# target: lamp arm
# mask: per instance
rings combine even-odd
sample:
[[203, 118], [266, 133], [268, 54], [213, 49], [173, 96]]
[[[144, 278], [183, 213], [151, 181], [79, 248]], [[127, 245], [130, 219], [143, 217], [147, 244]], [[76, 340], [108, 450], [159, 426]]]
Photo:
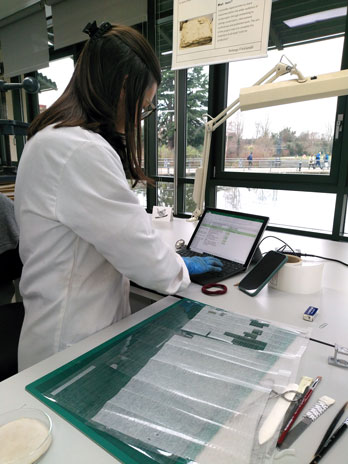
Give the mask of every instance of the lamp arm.
[[[204, 199], [205, 195], [207, 176], [211, 144], [212, 133], [230, 117], [240, 109], [240, 102], [238, 98], [222, 111], [215, 117], [210, 119], [205, 125], [205, 131], [202, 158], [202, 167], [197, 168], [195, 176], [193, 199], [196, 203], [196, 207], [189, 221], [193, 222], [199, 219], [203, 212]], [[257, 81], [253, 86], [274, 82], [279, 77], [287, 73], [296, 74], [299, 79], [305, 79], [301, 73], [297, 69], [295, 64], [291, 66], [279, 61], [269, 72], [268, 72]]]
[[202, 166], [196, 169], [194, 185], [193, 198], [194, 202], [196, 203], [196, 207], [189, 221], [193, 222], [199, 219], [203, 212], [203, 208], [207, 175], [209, 159], [209, 154], [211, 145], [212, 131], [213, 131], [212, 126], [207, 123], [206, 122], [205, 127], [204, 141], [202, 157]]
[[282, 62], [279, 62], [267, 73], [258, 80], [253, 86], [259, 85], [272, 82], [281, 76], [291, 72], [295, 66], [291, 66], [286, 64]]
[[205, 129], [202, 159], [202, 166], [196, 169], [193, 198], [196, 204], [196, 208], [189, 220], [192, 221], [197, 221], [203, 212], [204, 199], [205, 195], [207, 177], [212, 136], [213, 131], [226, 121], [226, 120], [240, 109], [239, 98], [228, 107], [224, 110], [216, 117], [208, 121], [205, 125]]

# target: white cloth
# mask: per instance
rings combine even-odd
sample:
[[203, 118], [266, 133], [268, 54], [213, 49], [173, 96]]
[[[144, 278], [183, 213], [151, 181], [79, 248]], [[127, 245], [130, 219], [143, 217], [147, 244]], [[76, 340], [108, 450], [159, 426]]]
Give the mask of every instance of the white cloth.
[[111, 146], [99, 135], [78, 127], [56, 129], [50, 126], [36, 134], [25, 146], [19, 166], [15, 191], [15, 213], [20, 231], [20, 254], [23, 264], [23, 269], [20, 288], [25, 308], [25, 316], [19, 343], [19, 370], [25, 368], [104, 328], [130, 314], [129, 299], [129, 279], [142, 286], [168, 294], [177, 292], [187, 287], [190, 281], [186, 267], [182, 259], [161, 240], [157, 232], [152, 229], [151, 220], [127, 182], [120, 158]]

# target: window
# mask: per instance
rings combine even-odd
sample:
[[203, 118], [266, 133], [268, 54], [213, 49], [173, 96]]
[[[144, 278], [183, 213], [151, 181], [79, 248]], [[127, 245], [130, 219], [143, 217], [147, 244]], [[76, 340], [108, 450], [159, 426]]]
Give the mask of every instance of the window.
[[157, 204], [160, 206], [173, 207], [174, 205], [174, 186], [173, 182], [157, 182], [157, 197], [158, 195]]
[[[346, 213], [344, 228], [344, 234], [347, 238], [348, 236], [348, 216]], [[346, 212], [348, 208], [348, 201], [346, 201]]]
[[[345, 235], [348, 241], [348, 220], [345, 215], [346, 196], [348, 192], [348, 134], [343, 132], [347, 125], [344, 120], [339, 137], [335, 138], [336, 118], [339, 113], [345, 120], [348, 113], [348, 97], [317, 100], [242, 112], [238, 111], [213, 133], [206, 193], [206, 205], [229, 209], [246, 210], [270, 216], [271, 227], [288, 232], [300, 230], [311, 235], [325, 235], [338, 239]], [[251, 86], [275, 65], [283, 55], [296, 64], [305, 77], [348, 68], [347, 44], [345, 40], [347, 17], [341, 16], [306, 25], [289, 27], [285, 20], [325, 10], [326, 6], [314, 1], [312, 7], [305, 2], [293, 2], [289, 0], [273, 1], [270, 32], [268, 57], [210, 66], [199, 66], [175, 72], [171, 70], [173, 3], [166, 0], [156, 0], [149, 3], [148, 22], [138, 25], [139, 30], [147, 32], [159, 58], [162, 70], [162, 82], [157, 94], [157, 113], [144, 122], [144, 169], [155, 182], [155, 188], [138, 184], [134, 191], [141, 203], [151, 212], [153, 204], [175, 206], [177, 215], [190, 215], [196, 207], [193, 197], [194, 180], [197, 168], [202, 165], [204, 127], [208, 112], [212, 117], [221, 112], [230, 102], [238, 97], [240, 88]], [[58, 86], [58, 90], [42, 91], [39, 96], [40, 105], [47, 107], [55, 101], [67, 85], [73, 71], [73, 59], [68, 57], [51, 61], [50, 67], [39, 71]], [[57, 53], [51, 49], [51, 56], [58, 58], [64, 53], [77, 55], [78, 45]], [[295, 78], [289, 74], [277, 79], [277, 82]], [[346, 7], [346, 0], [337, 0], [337, 7]]]
[[[258, 172], [262, 173], [326, 175], [330, 174], [333, 144], [334, 124], [338, 97], [289, 104], [236, 113], [226, 123], [226, 145], [224, 167], [225, 172]], [[305, 77], [337, 71], [340, 69], [344, 41], [342, 37], [308, 44], [289, 47], [284, 51], [272, 50], [266, 59], [242, 61], [229, 64], [228, 103], [238, 98], [240, 87], [250, 87], [277, 64], [284, 54], [295, 63]], [[288, 74], [279, 78], [276, 82], [296, 78]], [[282, 61], [287, 62], [283, 57]]]
[[72, 57], [66, 57], [58, 60], [51, 61], [48, 68], [44, 68], [40, 70], [40, 73], [47, 77], [51, 80], [56, 84], [57, 90], [51, 90], [43, 91], [39, 93], [39, 99], [40, 111], [43, 111], [53, 104], [57, 99], [63, 92], [68, 84], [70, 80], [74, 70], [74, 63]]
[[[339, 208], [342, 196], [348, 193], [348, 162], [344, 161], [348, 142], [346, 133], [335, 139], [336, 114], [345, 114], [347, 110], [347, 98], [336, 97], [246, 111], [238, 111], [213, 133], [206, 192], [206, 204], [215, 207], [256, 212], [270, 216], [271, 227], [288, 232], [299, 230], [309, 235], [332, 236], [339, 239], [342, 212]], [[273, 2], [268, 57], [177, 71], [171, 72], [172, 4], [164, 0], [156, 0], [156, 47], [163, 71], [163, 82], [158, 94], [159, 103], [158, 124], [158, 153], [156, 163], [157, 196], [151, 198], [161, 204], [165, 204], [165, 198], [174, 198], [178, 214], [191, 214], [196, 206], [192, 198], [196, 170], [202, 163], [204, 128], [208, 112], [214, 117], [239, 96], [239, 90], [254, 84], [281, 60], [291, 60], [305, 76], [333, 72], [348, 67], [347, 57], [343, 56], [346, 17], [326, 19], [318, 23], [291, 28], [284, 23], [287, 19], [311, 13], [301, 2], [295, 5], [290, 1]], [[175, 117], [177, 117], [177, 138], [178, 148], [174, 146]], [[296, 78], [288, 73], [275, 82]], [[175, 115], [175, 94], [178, 99], [178, 111]], [[346, 236], [348, 220], [344, 218]], [[314, 13], [320, 9], [317, 4]]]
[[[138, 197], [139, 201], [142, 206], [146, 207], [147, 203], [146, 198], [146, 187], [143, 183], [139, 182], [133, 189], [133, 191], [136, 195]], [[130, 185], [131, 187], [131, 182]]]
[[208, 106], [208, 96], [209, 70], [208, 66], [201, 66], [188, 69], [187, 74], [187, 90], [186, 135], [186, 176], [190, 177], [194, 177], [196, 169], [202, 165], [202, 155], [204, 139], [204, 125], [207, 120]]
[[319, 231], [325, 233], [331, 233], [333, 224], [336, 195], [327, 193], [290, 191], [268, 189], [248, 188], [220, 187], [217, 190], [217, 198], [216, 205], [218, 208], [237, 211], [241, 211], [256, 214], [262, 214], [270, 217], [270, 225], [278, 227], [282, 227], [312, 231]]
[[157, 94], [157, 109], [158, 131], [158, 160], [157, 175], [162, 176], [174, 176], [174, 143], [175, 131], [174, 108], [175, 103], [174, 98], [174, 86], [175, 76], [173, 70], [172, 72], [168, 66], [162, 70], [162, 81]]
[[[343, 238], [341, 227], [343, 210], [340, 209], [341, 196], [348, 193], [346, 152], [347, 136], [342, 130], [337, 138], [335, 125], [336, 115], [346, 113], [347, 99], [335, 97], [236, 113], [227, 122], [220, 143], [223, 147], [223, 153], [212, 153], [216, 174], [209, 179], [206, 198], [210, 206], [254, 212], [270, 216], [270, 227], [280, 231], [293, 232], [300, 230], [309, 235]], [[283, 53], [292, 60], [306, 77], [340, 70], [344, 43], [344, 39], [340, 37], [288, 48], [283, 51], [269, 51], [269, 57], [261, 67], [262, 59], [228, 64], [228, 103], [237, 98], [241, 87], [251, 86], [277, 63]], [[285, 80], [290, 78], [286, 75], [278, 80]], [[311, 57], [321, 60], [311, 62]], [[219, 140], [218, 136], [214, 133], [215, 140]]]

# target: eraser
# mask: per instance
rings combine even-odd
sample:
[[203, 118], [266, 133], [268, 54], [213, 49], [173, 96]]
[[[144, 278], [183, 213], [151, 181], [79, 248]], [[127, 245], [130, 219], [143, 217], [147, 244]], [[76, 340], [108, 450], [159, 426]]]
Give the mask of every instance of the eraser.
[[303, 315], [303, 319], [309, 321], [313, 321], [314, 319], [317, 315], [319, 310], [317, 307], [309, 306], [306, 311], [305, 311]]

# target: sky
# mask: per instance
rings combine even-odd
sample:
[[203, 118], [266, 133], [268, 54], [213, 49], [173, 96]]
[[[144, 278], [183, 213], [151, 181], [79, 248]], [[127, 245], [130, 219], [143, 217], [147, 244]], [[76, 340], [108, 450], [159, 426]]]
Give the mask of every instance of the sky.
[[39, 93], [39, 101], [40, 105], [50, 106], [63, 92], [69, 82], [73, 72], [74, 68], [73, 59], [69, 57], [61, 59], [50, 62], [49, 67], [38, 70], [44, 75], [55, 82], [57, 85], [58, 91], [52, 90]]
[[[238, 97], [240, 88], [251, 86], [278, 63], [283, 55], [296, 65], [305, 77], [337, 71], [340, 69], [343, 45], [343, 38], [329, 39], [310, 44], [289, 47], [281, 51], [275, 50], [269, 52], [267, 57], [234, 62], [229, 64], [229, 81], [228, 104]], [[255, 136], [256, 123], [268, 121], [270, 132], [278, 132], [288, 126], [298, 134], [302, 132], [317, 132], [324, 135], [333, 130], [337, 98], [331, 98], [291, 104], [237, 113], [231, 117], [230, 121], [237, 117], [243, 121], [243, 137], [247, 138]], [[50, 62], [50, 66], [39, 71], [57, 83], [58, 90], [39, 93], [40, 104], [49, 106], [61, 95], [69, 81], [73, 71], [73, 61], [70, 57]], [[294, 76], [286, 75], [276, 80], [278, 81], [295, 78]], [[282, 61], [287, 62], [284, 58]]]
[[[228, 103], [232, 102], [238, 97], [240, 88], [252, 86], [278, 63], [284, 55], [294, 64], [305, 77], [333, 72], [340, 71], [344, 37], [321, 41], [310, 44], [288, 47], [281, 51], [276, 50], [268, 52], [268, 58], [263, 58], [233, 62], [229, 66], [229, 80]], [[268, 120], [271, 132], [278, 132], [285, 127], [291, 127], [298, 135], [302, 132], [317, 132], [321, 134], [326, 134], [329, 126], [333, 130], [337, 101], [337, 97], [290, 104], [236, 113], [231, 119], [237, 116], [242, 119], [244, 126], [243, 137], [252, 137], [255, 133], [255, 122]], [[296, 78], [287, 74], [276, 80], [276, 82]], [[284, 57], [283, 62], [288, 62]]]

